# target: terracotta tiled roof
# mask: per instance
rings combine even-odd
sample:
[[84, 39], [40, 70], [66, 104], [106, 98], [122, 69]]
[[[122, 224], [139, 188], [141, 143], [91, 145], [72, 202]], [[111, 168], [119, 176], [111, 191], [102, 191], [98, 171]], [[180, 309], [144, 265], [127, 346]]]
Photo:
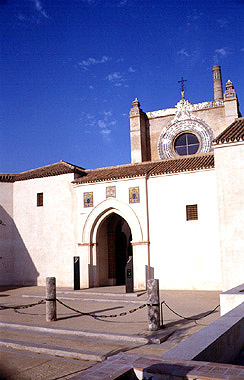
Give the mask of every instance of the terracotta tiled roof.
[[141, 163], [124, 165], [96, 169], [86, 170], [85, 175], [73, 181], [74, 184], [86, 183], [99, 182], [108, 180], [112, 180], [124, 178], [130, 178], [139, 177], [147, 175], [153, 176], [163, 174], [169, 174], [213, 168], [214, 166], [214, 156], [211, 152], [210, 154], [205, 154], [197, 155], [186, 157], [176, 158], [159, 161], [153, 161]]
[[20, 174], [0, 174], [0, 181], [3, 182], [12, 182], [38, 178], [53, 176], [70, 173], [76, 173], [80, 175], [84, 175], [85, 169], [81, 167], [70, 164], [64, 161], [60, 161], [60, 162], [45, 166], [35, 169], [19, 173]]
[[233, 142], [244, 141], [244, 117], [242, 117], [237, 119], [229, 126], [218, 136], [216, 138], [214, 141], [215, 144], [226, 143]]
[[15, 180], [16, 174], [0, 174], [0, 182], [14, 182]]

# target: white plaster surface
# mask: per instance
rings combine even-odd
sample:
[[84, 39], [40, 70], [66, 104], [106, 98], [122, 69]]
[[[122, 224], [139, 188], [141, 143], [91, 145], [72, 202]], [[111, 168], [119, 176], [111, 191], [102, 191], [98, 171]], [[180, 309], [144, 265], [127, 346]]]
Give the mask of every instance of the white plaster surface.
[[[57, 286], [72, 286], [73, 282], [74, 229], [74, 225], [72, 203], [72, 189], [71, 182], [74, 178], [74, 174], [64, 174], [59, 176], [40, 178], [16, 182], [14, 184], [14, 217], [16, 229], [13, 237], [14, 241], [14, 273], [13, 284], [27, 285], [32, 284], [45, 285], [45, 277], [56, 276]], [[43, 192], [44, 204], [42, 207], [37, 207], [37, 193]]]
[[228, 290], [243, 283], [244, 263], [243, 257], [244, 253], [244, 241], [243, 237], [244, 223], [244, 204], [243, 200], [244, 178], [244, 143], [235, 143], [235, 144], [215, 146], [215, 162], [217, 183], [218, 205], [219, 211], [220, 241], [222, 264], [223, 290]]
[[[148, 182], [151, 270], [155, 278], [159, 278], [160, 288], [169, 289], [182, 289], [207, 290], [222, 289], [221, 266], [219, 243], [218, 214], [216, 192], [216, 181], [214, 169], [192, 173], [187, 173], [149, 178]], [[79, 215], [78, 242], [82, 244], [91, 242], [96, 243], [96, 234], [91, 233], [102, 220], [102, 216], [107, 211], [108, 213], [115, 212], [122, 216], [128, 223], [132, 231], [133, 257], [135, 280], [135, 287], [139, 289], [145, 286], [145, 279], [148, 262], [148, 251], [147, 244], [136, 244], [140, 242], [147, 242], [147, 223], [145, 191], [145, 179], [137, 178], [131, 180], [125, 180], [95, 184], [89, 184], [76, 187], [77, 197], [79, 205], [78, 210]], [[140, 204], [128, 204], [128, 187], [140, 186]], [[195, 221], [186, 221], [186, 208], [187, 204], [197, 204], [199, 219]], [[83, 194], [85, 192], [93, 191], [94, 197], [94, 208], [83, 208]], [[105, 200], [106, 186], [116, 185], [116, 199]], [[89, 260], [90, 250], [87, 251], [87, 246], [83, 246], [84, 267]], [[142, 234], [137, 233], [141, 228]], [[134, 215], [134, 218], [130, 217], [130, 213]], [[97, 250], [93, 246], [92, 251]]]
[[[149, 191], [150, 250], [151, 254], [151, 266], [154, 270], [154, 278], [159, 278], [160, 289], [180, 289], [207, 290], [222, 289], [221, 266], [221, 261], [219, 245], [218, 214], [216, 192], [216, 179], [214, 170], [207, 170], [203, 171], [187, 173], [150, 178], [148, 187]], [[191, 205], [198, 204], [198, 220], [186, 221], [186, 205]]]
[[244, 284], [241, 284], [241, 285], [221, 293], [220, 296], [220, 314], [221, 316], [227, 313], [239, 305], [244, 302]]
[[13, 183], [6, 183], [2, 182], [0, 185], [0, 219], [2, 223], [0, 225], [0, 285], [7, 285], [11, 283], [13, 275], [13, 246], [12, 235], [15, 228], [13, 218]]
[[[148, 241], [145, 178], [126, 179], [90, 184], [72, 185], [73, 174], [58, 176], [28, 180], [14, 183], [14, 218], [16, 227], [14, 233], [14, 270], [13, 283], [24, 285], [32, 284], [45, 285], [46, 276], [56, 276], [58, 286], [73, 286], [73, 256], [80, 256], [81, 280], [81, 288], [89, 287], [91, 283], [97, 285], [96, 278], [100, 278], [100, 285], [109, 285], [105, 238], [100, 240], [105, 230], [100, 228], [108, 216], [115, 212], [126, 220], [131, 230], [132, 236], [135, 289], [145, 289], [148, 270]], [[154, 278], [159, 278], [160, 289], [182, 289], [211, 290], [222, 289], [221, 264], [219, 245], [218, 218], [215, 170], [205, 170], [200, 172], [152, 177], [148, 178], [149, 216], [150, 248], [150, 272]], [[186, 208], [187, 204], [197, 204], [199, 219], [195, 221], [186, 221]], [[140, 203], [129, 204], [129, 187], [140, 187]], [[93, 192], [94, 207], [84, 208], [84, 192]], [[106, 186], [116, 186], [116, 198], [106, 198]], [[44, 194], [44, 207], [36, 207], [36, 197], [39, 192]], [[96, 246], [99, 234], [100, 247]], [[100, 244], [103, 239], [105, 245]]]

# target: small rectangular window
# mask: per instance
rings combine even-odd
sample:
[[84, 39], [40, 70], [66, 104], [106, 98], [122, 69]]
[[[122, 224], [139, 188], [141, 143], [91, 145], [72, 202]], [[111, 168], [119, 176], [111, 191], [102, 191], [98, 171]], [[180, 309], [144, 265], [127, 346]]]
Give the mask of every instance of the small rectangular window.
[[37, 193], [37, 207], [43, 206], [43, 193]]
[[186, 219], [187, 221], [194, 220], [198, 220], [198, 211], [197, 204], [193, 204], [195, 205], [186, 205]]

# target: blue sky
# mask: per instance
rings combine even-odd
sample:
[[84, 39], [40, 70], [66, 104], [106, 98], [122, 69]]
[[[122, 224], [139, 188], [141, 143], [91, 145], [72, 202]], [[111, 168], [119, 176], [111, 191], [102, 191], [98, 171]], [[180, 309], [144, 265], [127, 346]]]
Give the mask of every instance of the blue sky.
[[88, 168], [130, 163], [129, 112], [132, 102], [137, 96], [144, 112], [173, 107], [180, 99], [180, 88], [178, 81], [183, 76], [186, 81], [186, 98], [192, 103], [213, 100], [212, 74], [211, 69], [214, 64], [221, 64], [223, 85], [231, 78], [237, 92], [242, 113], [244, 109], [243, 79], [244, 75], [244, 1], [238, 0], [195, 1], [155, 0], [0, 0], [1, 26], [0, 52], [1, 56], [0, 67], [1, 124], [0, 137], [0, 172], [10, 173], [23, 171], [63, 160]]

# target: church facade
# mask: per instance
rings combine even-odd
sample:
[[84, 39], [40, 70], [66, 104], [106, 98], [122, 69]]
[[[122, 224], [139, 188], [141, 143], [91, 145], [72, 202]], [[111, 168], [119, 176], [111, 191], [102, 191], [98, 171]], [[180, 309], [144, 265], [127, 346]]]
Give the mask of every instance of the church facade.
[[244, 267], [244, 119], [240, 115], [237, 96], [232, 82], [228, 80], [223, 94], [220, 66], [213, 66], [214, 100], [196, 104], [188, 103], [182, 91], [182, 97], [175, 107], [146, 113], [142, 111], [139, 101], [135, 99], [130, 110], [131, 164], [88, 170], [64, 161], [18, 174], [0, 174], [0, 280], [3, 285], [45, 285], [46, 276], [56, 276], [58, 286], [74, 286], [74, 273], [77, 286], [83, 288], [125, 284], [125, 264], [132, 256], [134, 290], [145, 289], [147, 278], [158, 278], [161, 289], [225, 290], [240, 284]]

